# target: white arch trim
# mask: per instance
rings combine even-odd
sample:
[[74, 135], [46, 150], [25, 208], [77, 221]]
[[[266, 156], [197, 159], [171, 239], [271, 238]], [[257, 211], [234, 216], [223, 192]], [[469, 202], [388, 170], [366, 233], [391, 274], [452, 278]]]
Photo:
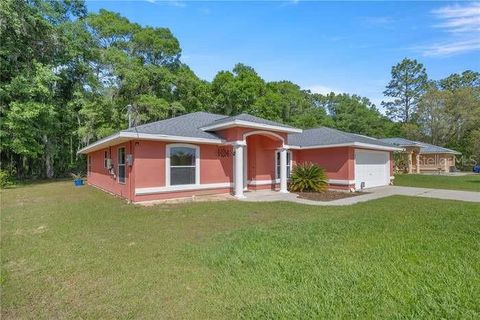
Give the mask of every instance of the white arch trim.
[[283, 137], [280, 135], [276, 133], [269, 131], [259, 130], [255, 130], [257, 131], [251, 131], [243, 134], [243, 141], [246, 142], [246, 138], [249, 136], [254, 135], [267, 135], [275, 137], [281, 140], [282, 141], [282, 145], [285, 145], [285, 141]]
[[[165, 161], [165, 187], [171, 187], [170, 166], [170, 162], [171, 148], [179, 147], [190, 148], [195, 150], [195, 183], [193, 184], [184, 185], [184, 186], [200, 186], [200, 146], [191, 144], [178, 143], [166, 144]], [[174, 187], [182, 187], [183, 185], [175, 185]]]

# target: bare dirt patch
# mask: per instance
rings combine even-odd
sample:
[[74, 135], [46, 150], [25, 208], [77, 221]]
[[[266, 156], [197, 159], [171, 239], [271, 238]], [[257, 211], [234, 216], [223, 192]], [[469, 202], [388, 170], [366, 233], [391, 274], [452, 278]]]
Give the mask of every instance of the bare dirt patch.
[[320, 192], [301, 192], [296, 194], [298, 194], [298, 198], [306, 199], [316, 201], [331, 201], [340, 199], [353, 197], [368, 194], [364, 192], [348, 192], [336, 191], [332, 191], [328, 190], [330, 191]]

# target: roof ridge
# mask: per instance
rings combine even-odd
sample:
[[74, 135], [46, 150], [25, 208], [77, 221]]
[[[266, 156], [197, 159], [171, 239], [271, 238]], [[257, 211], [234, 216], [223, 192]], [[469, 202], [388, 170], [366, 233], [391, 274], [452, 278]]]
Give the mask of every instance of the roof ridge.
[[351, 138], [351, 135], [354, 133], [350, 133], [339, 130], [334, 128], [326, 127], [324, 128], [326, 128], [337, 132], [343, 136], [349, 138]]
[[[195, 114], [205, 114], [226, 117], [223, 115], [217, 114], [204, 111], [197, 111], [195, 112], [187, 113], [177, 116], [160, 120], [155, 121], [142, 124], [128, 128], [121, 130], [122, 131], [133, 129], [143, 128], [147, 127], [163, 122], [175, 119], [181, 118]], [[221, 119], [216, 119], [218, 120], [213, 120], [216, 121]]]

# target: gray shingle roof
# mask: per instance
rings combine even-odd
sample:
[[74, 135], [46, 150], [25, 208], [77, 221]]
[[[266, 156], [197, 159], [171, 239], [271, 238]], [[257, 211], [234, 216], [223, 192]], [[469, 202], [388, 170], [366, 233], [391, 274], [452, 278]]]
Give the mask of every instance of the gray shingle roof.
[[212, 139], [220, 139], [217, 135], [211, 132], [206, 132], [200, 129], [201, 128], [223, 118], [228, 118], [227, 116], [203, 112], [196, 112], [168, 119], [145, 124], [123, 130], [123, 132], [134, 132], [152, 134], [159, 134], [186, 137]]
[[294, 128], [288, 125], [268, 120], [253, 116], [248, 114], [242, 113], [242, 114], [234, 116], [226, 117], [218, 119], [211, 123], [207, 125], [206, 126], [206, 127], [215, 125], [219, 125], [231, 122], [237, 120], [246, 121], [255, 123], [260, 124], [269, 125], [287, 128], [294, 129]]
[[388, 143], [395, 145], [404, 147], [409, 146], [420, 146], [418, 142], [410, 140], [403, 138], [385, 138], [383, 139], [379, 139], [381, 140]]
[[326, 127], [322, 127], [305, 130], [302, 133], [288, 134], [288, 144], [294, 146], [306, 147], [313, 146], [321, 146], [350, 143], [363, 143], [376, 145], [386, 147], [395, 147], [394, 145], [381, 141], [377, 139], [361, 135], [346, 132]]
[[396, 145], [401, 147], [412, 146], [419, 146], [420, 148], [420, 153], [426, 154], [429, 153], [443, 153], [462, 154], [454, 150], [422, 142], [410, 140], [402, 138], [384, 138], [386, 139], [381, 139], [382, 141]]
[[[164, 135], [192, 138], [211, 139], [219, 140], [221, 138], [212, 131], [204, 131], [203, 128], [236, 120], [241, 120], [261, 124], [277, 126], [294, 129], [293, 127], [246, 114], [242, 114], [232, 117], [204, 112], [196, 112], [177, 117], [145, 124], [120, 131], [120, 133], [138, 133]], [[392, 144], [373, 138], [356, 134], [344, 132], [335, 129], [324, 127], [306, 130], [301, 133], [290, 133], [288, 136], [288, 145], [303, 147], [314, 146], [324, 146], [337, 144], [354, 143], [363, 143], [387, 147], [395, 147]], [[113, 135], [96, 142], [89, 146], [100, 145], [102, 141], [115, 136]]]

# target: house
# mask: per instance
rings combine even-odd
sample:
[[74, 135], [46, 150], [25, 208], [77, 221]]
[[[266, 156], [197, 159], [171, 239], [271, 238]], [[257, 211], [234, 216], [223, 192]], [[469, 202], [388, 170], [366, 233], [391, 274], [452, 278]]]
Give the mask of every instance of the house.
[[376, 139], [323, 127], [309, 130], [304, 130], [245, 114], [231, 117], [203, 112], [197, 112], [126, 129], [89, 145], [78, 152], [87, 155], [87, 178], [89, 184], [125, 198], [133, 202], [189, 197], [209, 194], [232, 193], [238, 198], [244, 197], [244, 191], [263, 189], [276, 189], [280, 192], [287, 192], [287, 182], [291, 169], [296, 163], [313, 162], [325, 168], [331, 188], [351, 190], [390, 184], [393, 174], [393, 152], [402, 149]]
[[379, 140], [403, 148], [401, 152], [404, 156], [405, 161], [398, 161], [397, 166], [397, 170], [402, 170], [408, 173], [435, 172], [450, 172], [455, 168], [456, 160], [455, 156], [462, 153], [449, 149], [418, 141], [414, 141], [402, 138], [388, 138]]

